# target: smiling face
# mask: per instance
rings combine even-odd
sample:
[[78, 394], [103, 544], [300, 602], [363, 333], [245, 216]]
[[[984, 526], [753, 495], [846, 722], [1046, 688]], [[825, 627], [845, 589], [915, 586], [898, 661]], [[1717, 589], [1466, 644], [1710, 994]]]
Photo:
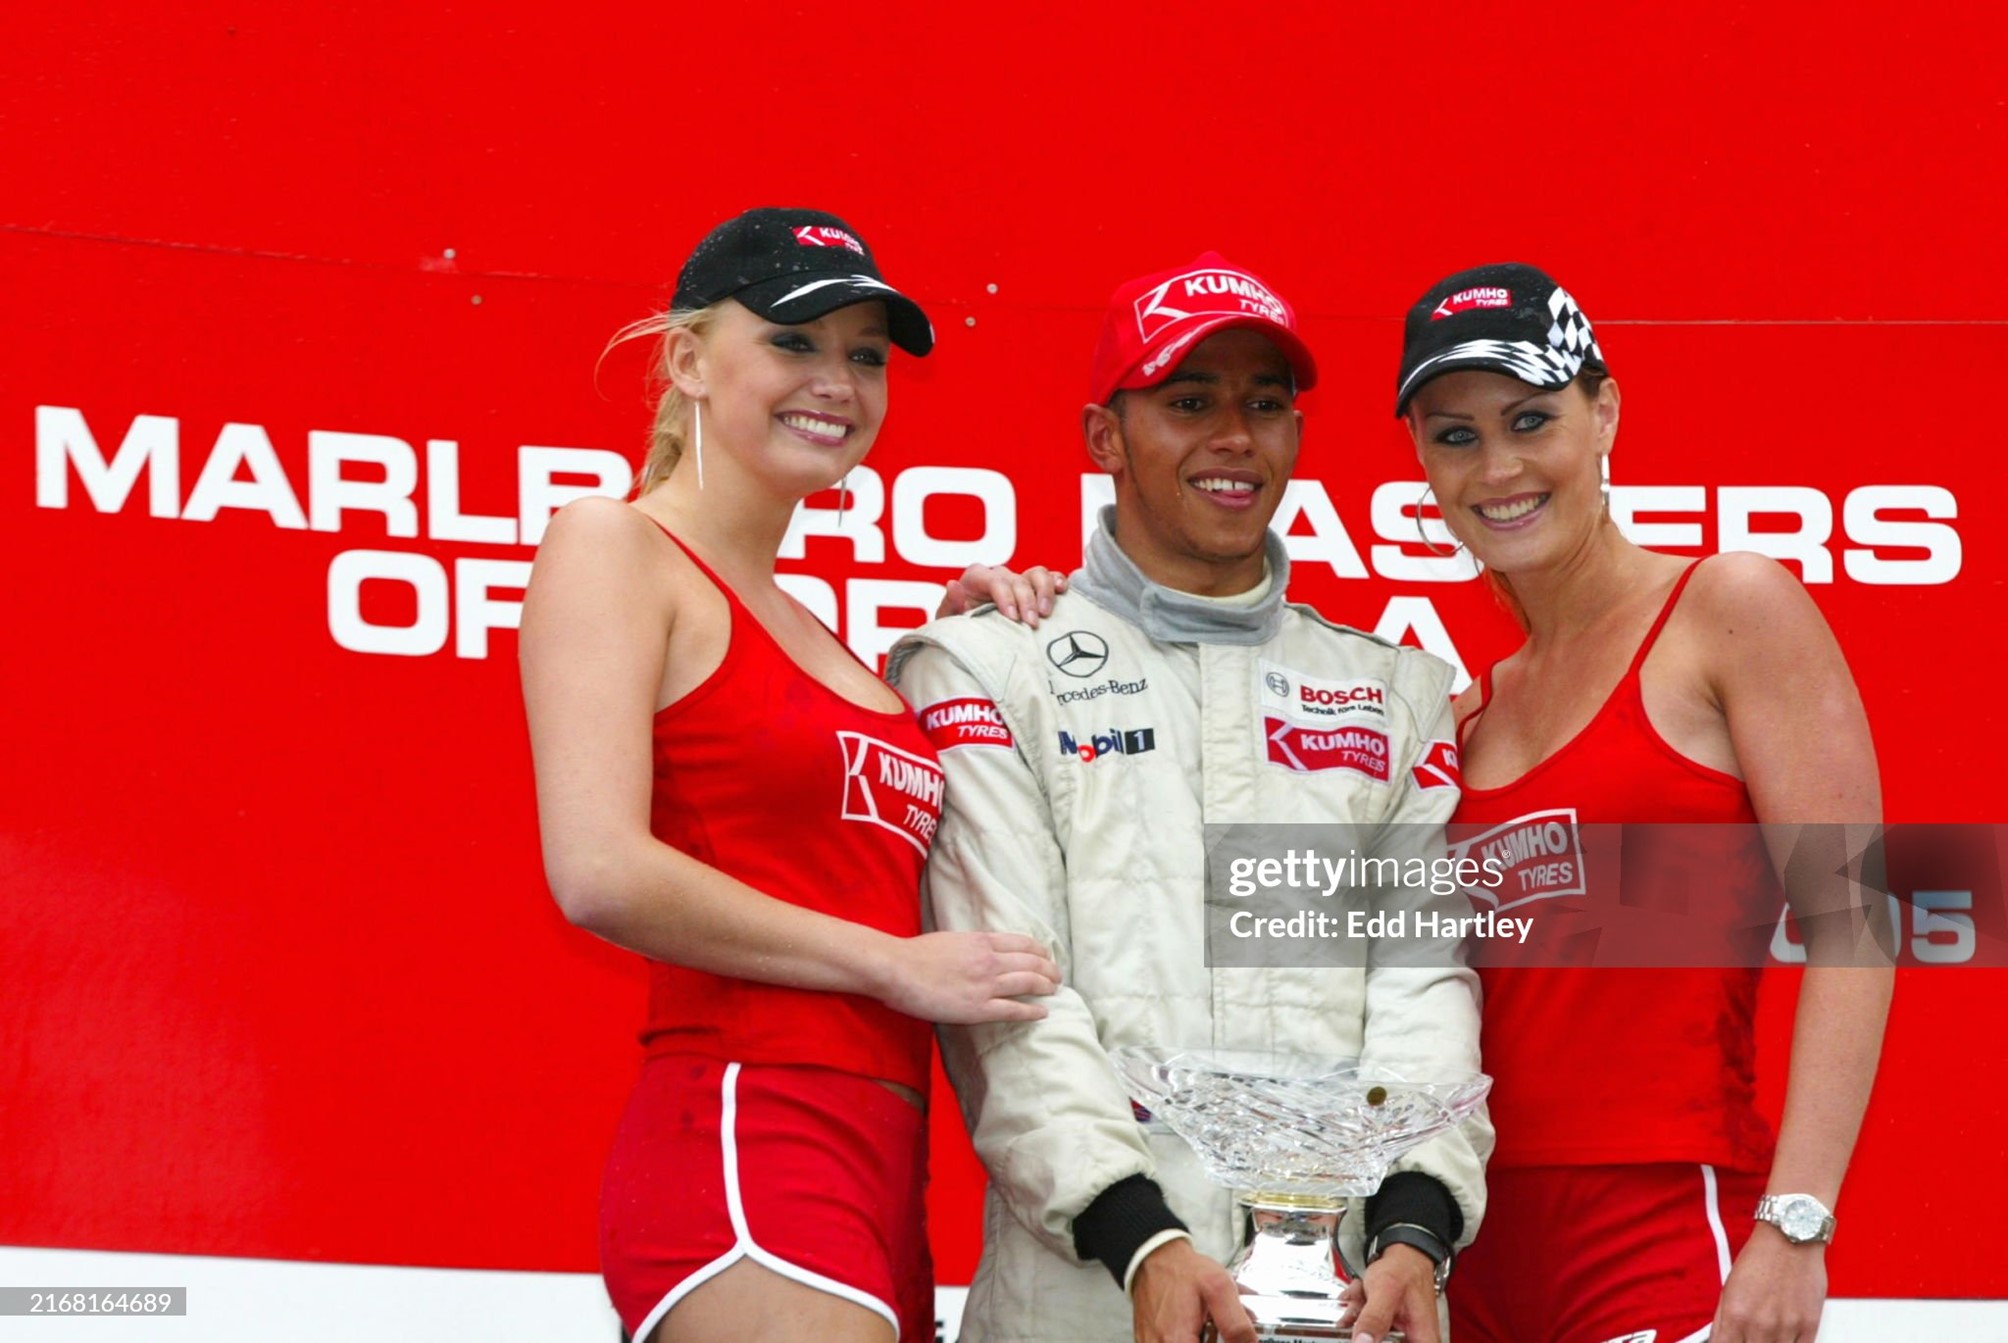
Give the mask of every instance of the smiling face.
[[671, 365], [678, 387], [697, 404], [708, 451], [725, 450], [736, 467], [797, 498], [830, 487], [866, 455], [881, 425], [886, 407], [886, 368], [889, 340], [883, 303], [856, 303], [800, 325], [785, 325], [765, 320], [734, 301], [716, 304], [717, 319], [707, 332], [675, 350]]
[[1420, 459], [1447, 525], [1481, 563], [1503, 574], [1539, 569], [1582, 551], [1606, 520], [1601, 485], [1601, 463], [1611, 450], [1618, 421], [1619, 397], [1616, 382], [1604, 379], [1594, 399], [1577, 383], [1544, 390], [1500, 373], [1466, 369], [1434, 378], [1415, 392], [1407, 419]]
[[1261, 580], [1266, 533], [1297, 457], [1303, 416], [1295, 409], [1290, 365], [1274, 344], [1256, 330], [1228, 329], [1202, 340], [1164, 381], [1152, 387], [1123, 393], [1116, 407], [1089, 406], [1083, 416], [1090, 456], [1114, 478], [1117, 510], [1116, 537], [1125, 553], [1153, 582], [1206, 596], [1246, 591]]

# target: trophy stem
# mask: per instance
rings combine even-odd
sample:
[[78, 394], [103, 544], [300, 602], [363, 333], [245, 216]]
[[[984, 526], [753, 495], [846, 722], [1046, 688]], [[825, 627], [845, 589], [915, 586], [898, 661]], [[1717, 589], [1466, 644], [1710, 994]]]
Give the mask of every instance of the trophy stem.
[[[1239, 1199], [1250, 1225], [1247, 1241], [1227, 1266], [1261, 1339], [1280, 1343], [1351, 1339], [1352, 1330], [1338, 1324], [1343, 1310], [1342, 1296], [1351, 1274], [1338, 1249], [1338, 1227], [1346, 1211], [1343, 1203], [1306, 1195], [1252, 1193]], [[1399, 1330], [1389, 1337], [1399, 1341]]]

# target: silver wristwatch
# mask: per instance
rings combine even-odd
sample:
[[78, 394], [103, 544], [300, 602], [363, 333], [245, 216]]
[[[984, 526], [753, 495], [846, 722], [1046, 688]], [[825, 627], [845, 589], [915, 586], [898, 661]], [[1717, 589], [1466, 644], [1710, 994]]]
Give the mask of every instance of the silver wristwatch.
[[1764, 1195], [1756, 1206], [1755, 1218], [1774, 1226], [1793, 1244], [1826, 1243], [1831, 1240], [1835, 1227], [1835, 1218], [1819, 1200], [1807, 1194]]

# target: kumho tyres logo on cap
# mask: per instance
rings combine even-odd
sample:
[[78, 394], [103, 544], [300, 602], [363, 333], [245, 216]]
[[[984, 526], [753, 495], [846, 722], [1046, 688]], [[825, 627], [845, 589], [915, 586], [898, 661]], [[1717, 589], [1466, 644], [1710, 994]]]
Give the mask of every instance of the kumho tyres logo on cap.
[[1512, 295], [1508, 289], [1495, 286], [1482, 286], [1464, 290], [1446, 297], [1431, 313], [1431, 321], [1440, 320], [1468, 310], [1508, 308], [1512, 306]]
[[866, 254], [863, 245], [855, 236], [841, 229], [828, 226], [804, 225], [792, 229], [796, 242], [803, 246], [826, 247], [840, 246], [860, 255]]
[[1179, 275], [1136, 299], [1134, 307], [1140, 338], [1147, 345], [1172, 324], [1195, 317], [1256, 316], [1286, 327], [1293, 327], [1288, 306], [1258, 281], [1244, 272], [1220, 268], [1206, 268]]
[[1109, 659], [1109, 647], [1102, 637], [1089, 631], [1074, 631], [1053, 640], [1047, 646], [1047, 657], [1052, 666], [1067, 676], [1082, 679], [1091, 677], [1098, 673]]

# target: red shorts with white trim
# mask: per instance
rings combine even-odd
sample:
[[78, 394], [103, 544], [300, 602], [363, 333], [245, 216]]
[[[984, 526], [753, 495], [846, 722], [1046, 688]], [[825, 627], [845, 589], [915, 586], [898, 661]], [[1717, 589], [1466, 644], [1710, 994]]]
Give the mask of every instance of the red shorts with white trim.
[[928, 1343], [934, 1332], [933, 1273], [925, 1235], [926, 1117], [920, 1109], [873, 1080], [834, 1070], [729, 1063], [687, 1055], [668, 1055], [647, 1061], [617, 1133], [601, 1191], [601, 1260], [608, 1291], [625, 1327], [642, 1343], [679, 1299], [743, 1258], [883, 1316], [907, 1343]]
[[1487, 1211], [1479, 1236], [1455, 1263], [1448, 1293], [1454, 1343], [1698, 1343], [1707, 1336], [1733, 1256], [1748, 1237], [1765, 1176], [1691, 1164], [1640, 1165], [1514, 1168], [1488, 1171]]

